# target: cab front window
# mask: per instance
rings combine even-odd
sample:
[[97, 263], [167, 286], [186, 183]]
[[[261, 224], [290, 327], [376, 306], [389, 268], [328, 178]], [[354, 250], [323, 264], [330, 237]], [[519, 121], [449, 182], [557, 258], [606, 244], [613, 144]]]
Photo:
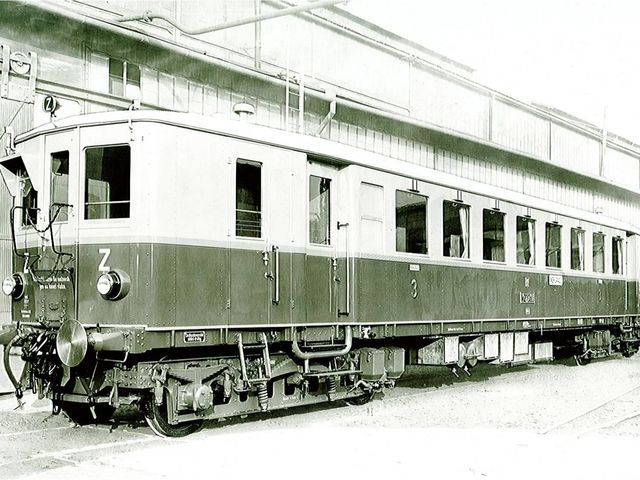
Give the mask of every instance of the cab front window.
[[85, 171], [84, 218], [88, 220], [99, 219], [109, 219], [130, 218], [130, 148], [127, 144], [118, 146], [94, 147], [85, 149]]

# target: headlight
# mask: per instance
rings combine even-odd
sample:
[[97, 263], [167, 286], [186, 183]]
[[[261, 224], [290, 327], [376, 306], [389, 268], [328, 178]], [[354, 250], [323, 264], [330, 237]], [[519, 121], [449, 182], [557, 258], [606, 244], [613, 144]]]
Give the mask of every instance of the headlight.
[[130, 285], [130, 281], [129, 277], [125, 272], [118, 270], [112, 270], [99, 276], [96, 283], [96, 288], [99, 294], [104, 298], [108, 300], [118, 300], [125, 297], [129, 291]]
[[5, 295], [14, 297], [12, 299], [19, 299], [23, 295], [24, 291], [24, 281], [21, 275], [17, 273], [7, 277], [3, 281], [2, 286], [2, 290]]
[[106, 274], [102, 274], [98, 279], [96, 287], [99, 293], [104, 296], [108, 296], [113, 291], [115, 286], [115, 282], [113, 276], [108, 273]]

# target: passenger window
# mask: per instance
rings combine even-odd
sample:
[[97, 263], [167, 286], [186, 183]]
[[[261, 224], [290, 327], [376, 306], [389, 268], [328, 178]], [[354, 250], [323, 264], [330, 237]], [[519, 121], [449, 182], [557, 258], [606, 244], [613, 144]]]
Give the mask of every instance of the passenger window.
[[505, 262], [504, 239], [504, 213], [490, 209], [483, 209], [483, 259], [490, 261]]
[[604, 249], [605, 241], [605, 234], [597, 232], [593, 234], [593, 271], [596, 273], [604, 273], [605, 257]]
[[469, 206], [457, 202], [443, 201], [443, 255], [448, 257], [469, 258]]
[[619, 237], [612, 237], [612, 274], [623, 274], [623, 239]]
[[261, 163], [253, 162], [242, 160], [238, 160], [236, 166], [236, 236], [259, 238], [261, 237]]
[[52, 217], [50, 221], [64, 222], [68, 220], [68, 207], [66, 206], [69, 202], [69, 195], [68, 191], [69, 185], [69, 151], [56, 152], [51, 154], [51, 213]]
[[37, 215], [38, 209], [37, 192], [33, 187], [32, 183], [27, 173], [23, 171], [24, 172], [18, 174], [20, 181], [20, 196], [22, 209], [20, 215], [21, 221], [21, 225], [25, 226], [34, 225], [37, 223]]
[[527, 217], [517, 216], [516, 219], [517, 263], [523, 265], [535, 265], [535, 220]]
[[424, 254], [428, 254], [427, 231], [427, 197], [422, 195], [398, 190], [396, 193], [396, 251], [401, 252]]
[[561, 234], [562, 226], [555, 223], [546, 223], [545, 235], [546, 239], [546, 267], [561, 268]]
[[309, 176], [309, 242], [313, 244], [326, 245], [330, 245], [330, 222], [331, 214], [330, 195], [331, 179], [314, 176]]
[[571, 228], [571, 269], [576, 270], [585, 270], [584, 251], [584, 230], [577, 228]]
[[102, 219], [129, 218], [130, 214], [130, 148], [127, 144], [122, 146], [115, 146], [87, 148], [85, 152], [85, 219]]

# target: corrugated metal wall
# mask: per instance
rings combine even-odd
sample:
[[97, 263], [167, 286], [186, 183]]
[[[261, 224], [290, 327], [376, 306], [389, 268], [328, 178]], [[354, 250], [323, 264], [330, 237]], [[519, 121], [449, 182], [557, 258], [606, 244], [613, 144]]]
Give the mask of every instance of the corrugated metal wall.
[[496, 98], [492, 115], [493, 121], [492, 140], [510, 149], [540, 158], [547, 158], [549, 153], [549, 142], [550, 136], [549, 132], [550, 124], [548, 120], [532, 114]]
[[596, 139], [560, 125], [551, 123], [551, 156], [550, 160], [555, 164], [576, 171], [594, 176], [599, 176], [600, 153], [601, 149], [600, 142]]
[[[473, 136], [488, 139], [489, 131], [489, 125], [490, 97], [464, 85], [453, 82], [443, 76], [416, 66], [412, 71], [412, 76], [410, 106], [411, 116], [424, 121]], [[395, 80], [389, 79], [387, 85], [396, 88]]]
[[616, 183], [633, 188], [637, 186], [640, 179], [640, 167], [637, 158], [613, 148], [607, 148], [603, 164], [603, 173], [604, 177]]

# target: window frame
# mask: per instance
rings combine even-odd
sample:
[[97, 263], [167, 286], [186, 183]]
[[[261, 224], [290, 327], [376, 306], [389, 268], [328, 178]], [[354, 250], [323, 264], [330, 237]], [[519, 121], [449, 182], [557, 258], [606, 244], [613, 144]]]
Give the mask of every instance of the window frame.
[[[131, 221], [133, 213], [133, 194], [134, 192], [132, 179], [133, 175], [133, 149], [130, 143], [124, 142], [93, 145], [88, 145], [82, 148], [82, 167], [80, 180], [81, 188], [80, 196], [81, 202], [81, 212], [80, 217], [81, 221], [93, 223], [98, 222], [123, 223]], [[87, 150], [97, 148], [121, 147], [126, 146], [129, 148], [129, 217], [103, 218], [96, 218], [92, 219], [86, 218], [86, 185], [87, 175], [86, 154]]]
[[[537, 243], [537, 232], [536, 227], [537, 223], [537, 219], [529, 215], [516, 215], [515, 224], [514, 223], [515, 231], [515, 264], [518, 266], [530, 267], [535, 267], [537, 264], [536, 245]], [[533, 243], [530, 238], [529, 246], [534, 248], [529, 248], [530, 253], [530, 257], [534, 261], [531, 263], [520, 263], [518, 260], [518, 248], [519, 244], [518, 233], [518, 219], [523, 219], [526, 221], [527, 225], [532, 224], [533, 226]], [[523, 253], [524, 255], [524, 248]]]
[[[507, 259], [506, 250], [506, 225], [507, 223], [506, 212], [500, 210], [496, 208], [482, 208], [482, 226], [481, 230], [482, 242], [482, 256], [483, 262], [498, 264], [506, 264], [506, 257]], [[484, 252], [485, 250], [485, 211], [491, 215], [499, 215], [502, 219], [502, 235], [503, 260], [494, 260], [485, 258]]]
[[[571, 271], [578, 272], [582, 272], [586, 271], [586, 232], [584, 228], [579, 226], [575, 227], [570, 227], [570, 250], [571, 254], [569, 267]], [[573, 244], [574, 236], [574, 231], [578, 234], [576, 238], [582, 239], [582, 247], [583, 255], [581, 268], [574, 268], [574, 242]], [[579, 252], [579, 246], [578, 249]]]
[[[264, 204], [265, 197], [264, 168], [266, 163], [242, 157], [237, 157], [234, 163], [233, 176], [234, 174], [233, 195], [234, 200], [233, 205], [233, 227], [234, 237], [241, 240], [260, 241], [264, 241], [265, 223], [265, 202]], [[246, 164], [256, 166], [258, 166], [260, 171], [260, 210], [258, 211], [260, 220], [260, 236], [249, 236], [239, 235], [237, 221], [238, 223], [238, 177], [237, 173], [239, 164]]]
[[[442, 204], [442, 228], [441, 232], [442, 248], [442, 254], [443, 258], [467, 261], [471, 261], [471, 241], [473, 234], [471, 220], [472, 215], [471, 210], [471, 205], [457, 200], [451, 200], [443, 199]], [[467, 239], [468, 245], [465, 245], [465, 256], [461, 256], [445, 255], [445, 214], [445, 204], [450, 204], [454, 206], [458, 206], [467, 210]], [[449, 252], [451, 252], [451, 246], [449, 246]]]
[[[624, 240], [622, 236], [618, 235], [612, 235], [611, 248], [612, 246], [611, 259], [611, 271], [612, 275], [619, 275], [621, 276], [625, 274], [624, 261], [625, 257], [624, 246]], [[620, 243], [621, 247], [620, 250], [620, 254], [618, 258], [618, 271], [616, 272], [614, 268], [614, 260], [616, 249], [616, 243]]]
[[[31, 178], [26, 170], [19, 172], [16, 176], [19, 188], [19, 195], [16, 197], [20, 199], [19, 203], [20, 209], [18, 210], [19, 214], [19, 228], [25, 230], [30, 228], [38, 223], [38, 214], [42, 200], [40, 197], [40, 193], [36, 190], [31, 179]], [[25, 199], [28, 199], [31, 192], [34, 192], [35, 203], [35, 207], [25, 207]], [[23, 194], [26, 182], [29, 182], [31, 188], [26, 196]], [[29, 210], [35, 211], [32, 217], [31, 215], [31, 222], [26, 219], [30, 217]]]
[[[430, 255], [431, 246], [430, 245], [431, 238], [430, 231], [430, 197], [417, 191], [399, 188], [395, 188], [394, 191], [393, 215], [394, 227], [393, 232], [394, 244], [394, 252], [403, 255], [418, 255], [426, 257]], [[397, 199], [398, 193], [410, 194], [424, 198], [425, 202], [425, 215], [424, 219], [425, 235], [425, 244], [426, 252], [423, 253], [398, 250], [398, 240], [397, 236], [398, 228], [398, 217], [397, 208], [398, 204]]]
[[[605, 274], [606, 270], [606, 233], [599, 231], [592, 233], [592, 272], [599, 274]], [[597, 270], [595, 263], [595, 244], [594, 240], [596, 236], [601, 237], [602, 239], [602, 270]]]
[[[51, 209], [54, 203], [65, 203], [69, 205], [71, 204], [71, 193], [70, 189], [71, 185], [71, 151], [68, 149], [65, 150], [53, 151], [49, 153], [49, 170], [50, 174], [49, 197], [49, 208]], [[56, 202], [54, 197], [55, 195], [54, 180], [58, 175], [54, 174], [53, 169], [54, 155], [58, 154], [67, 152], [67, 170], [68, 168], [67, 177], [67, 196], [65, 202]], [[61, 207], [54, 223], [55, 224], [69, 223], [69, 215], [70, 207]], [[57, 220], [62, 214], [66, 214], [66, 218], [63, 220]]]
[[[563, 225], [556, 221], [545, 221], [545, 241], [544, 245], [545, 257], [545, 267], [551, 269], [555, 269], [559, 270], [563, 268], [563, 257], [562, 253], [563, 247], [562, 243], [563, 237], [562, 233], [563, 231]], [[548, 264], [549, 256], [549, 247], [547, 239], [547, 234], [549, 226], [553, 228], [559, 228], [559, 245], [556, 251], [559, 252], [558, 266], [552, 266]]]
[[[307, 206], [306, 210], [307, 216], [307, 243], [310, 245], [320, 247], [331, 247], [333, 244], [332, 228], [333, 200], [333, 190], [332, 185], [334, 182], [333, 178], [315, 173], [307, 173]], [[327, 243], [316, 243], [311, 240], [311, 212], [310, 205], [311, 199], [308, 198], [311, 192], [311, 176], [322, 180], [326, 180], [329, 182], [328, 195], [329, 205], [328, 210], [328, 214], [327, 235], [328, 233]]]
[[[141, 97], [142, 87], [142, 68], [140, 64], [108, 55], [107, 67], [108, 85], [108, 93], [111, 95], [124, 98], [128, 98], [127, 91], [127, 85], [137, 86]], [[122, 77], [112, 77], [115, 78], [119, 78], [121, 82], [122, 93], [116, 93], [112, 91], [112, 85], [111, 62], [116, 61], [122, 63]], [[134, 65], [138, 70], [138, 85], [129, 81], [129, 65]]]

